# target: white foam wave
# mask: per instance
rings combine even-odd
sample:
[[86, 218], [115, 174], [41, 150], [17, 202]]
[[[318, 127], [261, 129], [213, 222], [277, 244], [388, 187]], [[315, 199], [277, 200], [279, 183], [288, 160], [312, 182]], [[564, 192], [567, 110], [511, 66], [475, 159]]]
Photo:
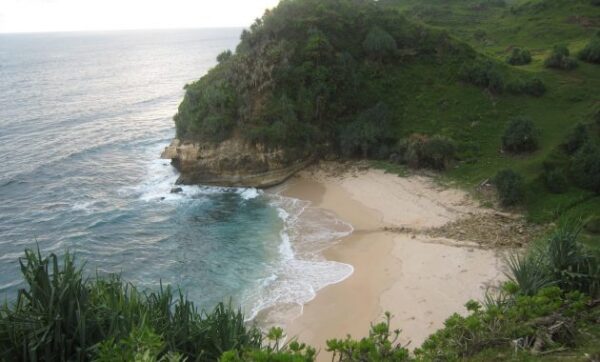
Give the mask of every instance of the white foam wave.
[[[299, 306], [298, 311], [302, 313], [302, 306], [314, 298], [319, 290], [329, 285], [341, 282], [352, 274], [354, 270], [351, 265], [327, 260], [322, 256], [321, 251], [333, 245], [335, 241], [351, 233], [353, 229], [351, 225], [339, 219], [333, 214], [321, 209], [310, 207], [310, 202], [271, 194], [271, 204], [277, 208], [279, 217], [283, 222], [283, 227], [280, 233], [281, 239], [279, 250], [281, 257], [279, 261], [272, 266], [270, 275], [257, 282], [257, 288], [249, 288], [243, 299], [247, 308], [247, 318], [253, 319], [263, 310], [293, 304]], [[276, 319], [275, 323], [283, 322]]]
[[262, 191], [260, 191], [254, 188], [241, 188], [239, 189], [238, 190], [238, 194], [245, 200], [249, 200], [254, 199], [258, 197], [262, 194]]
[[[126, 187], [121, 190], [122, 193], [127, 194], [133, 192], [140, 200], [148, 202], [155, 201], [174, 201], [178, 202], [196, 199], [200, 196], [228, 192], [235, 192], [244, 200], [252, 200], [262, 195], [262, 191], [252, 188], [233, 188], [209, 186], [189, 185], [178, 185], [177, 180], [179, 176], [179, 172], [167, 161], [159, 159], [154, 159], [148, 163], [146, 176], [141, 183], [132, 187]], [[153, 153], [159, 152], [152, 147]]]

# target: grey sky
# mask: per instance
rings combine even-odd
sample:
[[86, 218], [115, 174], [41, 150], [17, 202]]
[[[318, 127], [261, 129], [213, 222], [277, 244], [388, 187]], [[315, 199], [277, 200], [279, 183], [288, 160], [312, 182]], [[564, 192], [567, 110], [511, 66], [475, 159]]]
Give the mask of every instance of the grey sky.
[[0, 0], [0, 32], [27, 32], [136, 29], [246, 26], [250, 25], [254, 19], [262, 15], [265, 9], [276, 5], [279, 0]]

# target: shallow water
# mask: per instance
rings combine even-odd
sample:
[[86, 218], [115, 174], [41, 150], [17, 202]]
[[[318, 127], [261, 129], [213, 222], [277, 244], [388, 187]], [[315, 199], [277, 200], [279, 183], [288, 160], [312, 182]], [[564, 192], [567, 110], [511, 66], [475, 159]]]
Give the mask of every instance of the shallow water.
[[303, 303], [311, 299], [319, 288], [347, 277], [352, 271], [351, 266], [324, 260], [318, 252], [351, 231], [351, 227], [330, 215], [309, 207], [308, 203], [255, 190], [186, 186], [181, 194], [170, 194], [178, 174], [167, 161], [157, 158], [174, 134], [172, 118], [183, 95], [183, 85], [196, 79], [214, 65], [217, 53], [236, 46], [241, 29], [205, 29], [199, 30], [0, 35], [0, 295], [12, 298], [21, 284], [18, 261], [24, 249], [39, 246], [43, 253], [73, 251], [79, 260], [86, 261], [90, 272], [121, 272], [125, 278], [147, 288], [156, 288], [160, 283], [178, 285], [200, 306], [209, 308], [216, 303], [230, 299], [242, 305], [250, 318], [262, 309], [285, 303]]

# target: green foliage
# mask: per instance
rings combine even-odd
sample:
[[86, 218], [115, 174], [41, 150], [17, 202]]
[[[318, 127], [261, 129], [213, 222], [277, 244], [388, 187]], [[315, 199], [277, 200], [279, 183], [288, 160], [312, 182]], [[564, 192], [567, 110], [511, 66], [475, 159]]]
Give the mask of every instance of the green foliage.
[[538, 78], [519, 78], [512, 80], [506, 84], [506, 90], [513, 94], [528, 94], [537, 97], [544, 95], [546, 91], [546, 87], [542, 80]]
[[394, 161], [406, 164], [410, 167], [415, 168], [429, 168], [437, 170], [443, 170], [447, 168], [450, 162], [454, 160], [456, 152], [456, 148], [454, 142], [450, 139], [446, 137], [438, 135], [431, 137], [418, 134], [413, 134], [408, 138], [400, 140], [396, 146], [396, 153], [394, 157]]
[[501, 204], [504, 206], [512, 206], [522, 202], [525, 196], [524, 180], [523, 180], [522, 176], [510, 169], [504, 169], [506, 170], [499, 171], [494, 178], [494, 183], [498, 192], [498, 196]]
[[490, 60], [476, 61], [470, 64], [465, 64], [461, 69], [459, 75], [461, 79], [474, 85], [486, 88], [495, 93], [502, 93], [505, 88], [505, 78], [502, 72], [496, 63]]
[[232, 58], [233, 53], [230, 51], [232, 50], [226, 50], [219, 54], [216, 59], [217, 59], [218, 63], [223, 63], [227, 61]]
[[536, 294], [540, 290], [553, 284], [553, 280], [545, 269], [545, 260], [539, 255], [534, 254], [526, 256], [516, 255], [511, 255], [508, 260], [508, 266], [509, 270], [508, 277], [518, 288], [518, 290], [521, 294], [531, 296]]
[[160, 360], [170, 352], [169, 358], [175, 358], [177, 353], [183, 358], [202, 361], [214, 361], [226, 350], [259, 347], [261, 343], [261, 334], [256, 328], [245, 326], [243, 315], [220, 303], [212, 313], [199, 312], [180, 292], [177, 298], [169, 287], [156, 292], [146, 293], [140, 292], [114, 275], [104, 279], [86, 279], [70, 254], [65, 255], [62, 262], [53, 254], [46, 258], [27, 249], [24, 259], [19, 262], [28, 289], [21, 289], [14, 303], [4, 305], [0, 311], [0, 359], [39, 361], [88, 361], [95, 357], [98, 344], [104, 341], [100, 350], [106, 356], [118, 350]]
[[577, 68], [577, 62], [573, 59], [569, 57], [570, 53], [568, 48], [564, 45], [556, 45], [553, 49], [552, 53], [545, 59], [544, 65], [548, 68], [552, 68], [566, 70], [571, 70]]
[[566, 292], [580, 292], [593, 297], [600, 295], [600, 255], [592, 252], [578, 242], [581, 227], [578, 222], [569, 221], [559, 226], [553, 233], [549, 235], [541, 246], [533, 249], [529, 254], [522, 256], [511, 256], [508, 264], [509, 270], [508, 277], [518, 287], [516, 291], [520, 294], [531, 296], [548, 286], [557, 286]]
[[591, 141], [586, 143], [585, 143], [573, 157], [571, 165], [571, 172], [577, 184], [581, 187], [600, 194], [600, 147]]
[[367, 35], [363, 43], [363, 48], [369, 55], [375, 59], [380, 60], [393, 56], [397, 50], [397, 45], [395, 40], [389, 33], [377, 26], [373, 26], [367, 34]]
[[345, 362], [358, 362], [362, 361], [385, 362], [394, 362], [409, 361], [410, 359], [408, 350], [397, 341], [400, 334], [400, 330], [390, 331], [390, 325], [391, 315], [386, 312], [384, 321], [376, 325], [372, 325], [368, 337], [362, 338], [360, 341], [354, 340], [349, 336], [343, 340], [334, 339], [327, 341], [327, 351], [333, 352], [332, 361]]
[[574, 154], [577, 151], [590, 139], [588, 130], [585, 124], [579, 123], [574, 129], [567, 137], [563, 145], [564, 150], [570, 155]]
[[132, 361], [139, 362], [182, 362], [183, 360], [178, 354], [168, 353], [158, 357], [166, 347], [162, 338], [146, 326], [133, 328], [128, 336], [122, 339], [117, 342], [112, 338], [105, 340], [99, 344], [97, 355], [94, 362], [128, 362]]
[[234, 350], [225, 352], [218, 361], [223, 362], [243, 362], [247, 361], [260, 362], [311, 362], [315, 360], [317, 350], [302, 343], [299, 343], [294, 339], [284, 344], [281, 343], [285, 336], [282, 329], [278, 327], [274, 327], [269, 330], [266, 336], [268, 344], [259, 349], [248, 349], [241, 351]]
[[543, 174], [544, 182], [550, 192], [558, 194], [563, 193], [567, 191], [569, 186], [568, 181], [562, 169], [558, 168], [550, 168], [545, 170]]
[[510, 120], [506, 128], [502, 137], [502, 143], [503, 149], [509, 152], [517, 153], [530, 152], [536, 150], [538, 146], [538, 136], [539, 132], [532, 121], [528, 118], [520, 116], [522, 117], [515, 117]]
[[[444, 327], [429, 337], [415, 353], [418, 359], [429, 361], [453, 361], [465, 359], [487, 349], [509, 347], [516, 341], [518, 348], [530, 350], [539, 353], [543, 347], [553, 347], [570, 346], [574, 344], [578, 336], [572, 325], [574, 315], [578, 315], [581, 321], [586, 321], [592, 318], [586, 307], [586, 302], [590, 299], [578, 292], [565, 293], [556, 286], [542, 289], [534, 295], [512, 295], [501, 297], [487, 304], [484, 308], [476, 302], [472, 301], [466, 304], [470, 313], [466, 318], [456, 313], [446, 320]], [[560, 321], [562, 329], [546, 334], [545, 320]]]
[[372, 154], [389, 135], [389, 111], [386, 105], [382, 103], [378, 104], [358, 115], [355, 120], [350, 123], [341, 130], [340, 141], [340, 146], [344, 155], [349, 156], [355, 156], [358, 152], [365, 158]]
[[585, 47], [578, 55], [579, 59], [586, 62], [600, 64], [600, 36], [597, 36], [590, 40], [590, 41]]
[[516, 47], [512, 49], [511, 55], [507, 58], [507, 63], [513, 65], [523, 65], [528, 64], [530, 63], [532, 59], [529, 50]]

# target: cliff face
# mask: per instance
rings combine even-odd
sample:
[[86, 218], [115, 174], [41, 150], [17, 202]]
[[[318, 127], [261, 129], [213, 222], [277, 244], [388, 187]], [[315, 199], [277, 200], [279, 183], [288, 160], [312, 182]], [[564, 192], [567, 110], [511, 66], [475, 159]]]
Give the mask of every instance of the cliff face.
[[240, 139], [233, 138], [217, 144], [190, 142], [174, 139], [170, 145], [162, 152], [161, 159], [171, 159], [173, 165], [182, 173], [177, 183], [188, 184], [197, 184], [239, 187], [252, 187], [263, 188], [276, 185], [284, 181], [298, 171], [305, 167], [313, 160], [309, 152], [289, 158], [282, 149], [267, 149], [259, 145], [253, 145]]

